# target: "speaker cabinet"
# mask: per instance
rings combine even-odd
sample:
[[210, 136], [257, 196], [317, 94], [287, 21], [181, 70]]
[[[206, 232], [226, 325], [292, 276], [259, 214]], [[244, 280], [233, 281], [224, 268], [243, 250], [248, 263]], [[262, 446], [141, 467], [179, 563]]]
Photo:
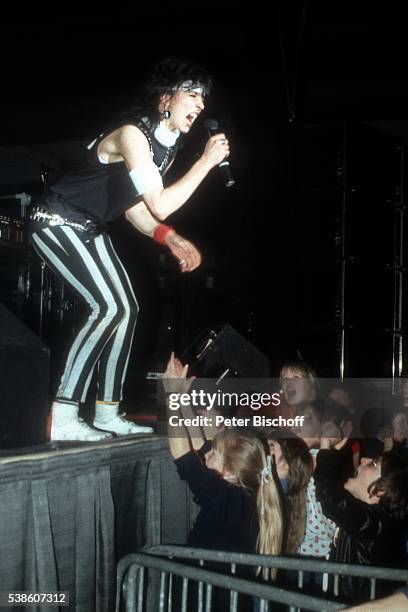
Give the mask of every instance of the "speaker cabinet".
[[251, 378], [266, 378], [270, 375], [269, 360], [244, 337], [228, 324], [205, 330], [195, 339], [190, 347], [186, 350], [182, 356], [183, 361], [189, 363], [191, 373], [199, 377], [208, 378], [230, 377]]
[[12, 448], [45, 443], [47, 436], [47, 418], [49, 407], [49, 350], [33, 332], [23, 325], [21, 321], [0, 303], [0, 448]]

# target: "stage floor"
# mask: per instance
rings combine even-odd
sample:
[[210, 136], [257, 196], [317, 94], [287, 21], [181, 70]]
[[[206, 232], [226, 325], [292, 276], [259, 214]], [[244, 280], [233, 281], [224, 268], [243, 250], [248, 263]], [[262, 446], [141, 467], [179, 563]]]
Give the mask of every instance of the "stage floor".
[[151, 426], [155, 429], [154, 434], [135, 434], [123, 436], [118, 436], [108, 440], [96, 442], [88, 442], [74, 441], [64, 442], [56, 441], [24, 447], [9, 448], [5, 449], [0, 448], [0, 465], [6, 463], [22, 460], [39, 459], [49, 456], [67, 453], [72, 453], [88, 451], [93, 449], [112, 448], [132, 445], [141, 441], [153, 441], [167, 439], [165, 424], [160, 422], [152, 423], [144, 421], [142, 425]]

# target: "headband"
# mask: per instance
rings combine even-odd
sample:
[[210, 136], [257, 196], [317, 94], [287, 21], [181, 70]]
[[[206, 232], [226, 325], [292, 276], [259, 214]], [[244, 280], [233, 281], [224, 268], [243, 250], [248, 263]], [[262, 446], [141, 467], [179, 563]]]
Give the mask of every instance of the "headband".
[[202, 84], [198, 82], [195, 83], [191, 80], [182, 82], [180, 85], [178, 85], [172, 88], [172, 91], [180, 91], [191, 92], [196, 93], [203, 96], [207, 94], [208, 92], [207, 88]]

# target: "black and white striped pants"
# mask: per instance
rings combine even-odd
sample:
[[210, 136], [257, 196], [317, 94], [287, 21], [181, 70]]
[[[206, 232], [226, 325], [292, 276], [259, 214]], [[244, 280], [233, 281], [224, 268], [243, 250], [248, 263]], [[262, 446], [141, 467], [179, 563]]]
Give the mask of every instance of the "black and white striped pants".
[[98, 399], [102, 401], [120, 401], [122, 397], [122, 389], [127, 368], [138, 310], [138, 305], [127, 274], [115, 251], [108, 235], [104, 233], [86, 242], [84, 232], [77, 231], [67, 226], [47, 227], [32, 233], [32, 239], [34, 248], [47, 265], [78, 293], [86, 302], [89, 307], [89, 316], [75, 338], [69, 350], [56, 399], [77, 402], [85, 402], [94, 369], [98, 368]]

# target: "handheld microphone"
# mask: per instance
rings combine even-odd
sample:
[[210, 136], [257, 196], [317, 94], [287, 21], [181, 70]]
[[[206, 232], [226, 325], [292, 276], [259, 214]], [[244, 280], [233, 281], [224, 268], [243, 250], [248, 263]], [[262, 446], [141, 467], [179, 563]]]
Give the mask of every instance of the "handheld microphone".
[[[224, 182], [225, 186], [228, 187], [235, 185], [235, 180], [232, 176], [229, 161], [225, 158], [218, 166], [223, 174]], [[208, 118], [204, 121], [204, 125], [210, 137], [219, 132], [219, 125], [217, 120]]]

